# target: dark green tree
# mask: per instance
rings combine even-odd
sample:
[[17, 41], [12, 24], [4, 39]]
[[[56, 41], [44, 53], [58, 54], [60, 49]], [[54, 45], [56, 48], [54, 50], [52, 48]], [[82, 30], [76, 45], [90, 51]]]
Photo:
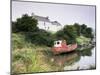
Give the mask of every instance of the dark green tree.
[[92, 28], [88, 27], [86, 30], [87, 34], [86, 32], [85, 36], [92, 39], [93, 37], [93, 33]]
[[74, 23], [74, 27], [75, 27], [77, 32], [77, 36], [80, 36], [81, 34], [81, 28], [79, 24], [78, 23]]
[[72, 25], [66, 25], [63, 30], [64, 32], [65, 33], [72, 38], [73, 38], [77, 37], [77, 33], [76, 28]]
[[86, 34], [86, 31], [87, 25], [83, 24], [81, 26], [81, 34], [84, 34], [82, 35]]
[[61, 30], [57, 31], [56, 36], [57, 39], [62, 39], [66, 40], [68, 44], [73, 43], [75, 43], [76, 40], [74, 39], [77, 37], [77, 33], [76, 28], [72, 25], [67, 25]]
[[16, 22], [12, 22], [12, 32], [16, 32], [17, 30], [15, 23]]
[[15, 22], [13, 22], [15, 26], [11, 26], [18, 31], [15, 32], [30, 32], [34, 31], [38, 29], [37, 25], [38, 23], [36, 19], [32, 18], [32, 16], [27, 16], [29, 15], [26, 14], [22, 15], [22, 17], [17, 19], [17, 21]]

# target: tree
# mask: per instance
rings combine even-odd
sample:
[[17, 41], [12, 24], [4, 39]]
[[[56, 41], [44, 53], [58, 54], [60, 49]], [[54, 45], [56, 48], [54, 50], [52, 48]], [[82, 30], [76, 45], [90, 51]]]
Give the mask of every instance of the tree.
[[86, 30], [87, 26], [84, 24], [82, 24], [81, 27], [81, 34], [84, 34], [82, 35], [86, 34]]
[[83, 37], [91, 38], [92, 40], [93, 36], [92, 28], [87, 27], [87, 25], [83, 24], [81, 25], [77, 23], [76, 23], [72, 25], [65, 25], [64, 28], [58, 31], [57, 30], [56, 37], [56, 38], [60, 39], [58, 38], [63, 39], [65, 39], [66, 40], [68, 44], [73, 43], [74, 43], [78, 40], [75, 39], [80, 36], [85, 36]]
[[16, 25], [12, 27], [16, 28], [17, 32], [31, 32], [38, 29], [37, 25], [38, 23], [36, 19], [32, 18], [32, 16], [27, 16], [29, 15], [25, 14], [24, 15], [23, 14], [21, 18], [17, 18], [17, 21], [13, 23], [16, 23], [13, 25]]
[[75, 27], [77, 32], [77, 36], [80, 36], [81, 34], [81, 28], [79, 24], [78, 23], [74, 23], [74, 27]]
[[68, 44], [73, 43], [75, 43], [76, 39], [75, 38], [77, 37], [77, 33], [76, 28], [72, 25], [66, 25], [64, 28], [58, 31], [57, 30], [56, 37], [57, 39], [61, 39], [62, 41], [62, 39], [66, 40]]
[[65, 33], [71, 37], [72, 38], [73, 38], [77, 37], [77, 33], [76, 28], [72, 25], [66, 25], [63, 30], [64, 30], [64, 34]]
[[16, 32], [17, 30], [16, 25], [15, 27], [15, 22], [12, 22], [12, 32]]
[[92, 31], [93, 33], [92, 28], [88, 27], [86, 30], [87, 34], [86, 32], [85, 36], [92, 39], [93, 38], [93, 34]]
[[44, 30], [40, 29], [36, 32], [29, 32], [26, 34], [25, 32], [26, 38], [26, 40], [31, 42], [32, 43], [36, 44], [37, 45], [45, 45], [51, 47], [53, 45], [54, 39], [52, 37], [51, 33], [48, 32]]

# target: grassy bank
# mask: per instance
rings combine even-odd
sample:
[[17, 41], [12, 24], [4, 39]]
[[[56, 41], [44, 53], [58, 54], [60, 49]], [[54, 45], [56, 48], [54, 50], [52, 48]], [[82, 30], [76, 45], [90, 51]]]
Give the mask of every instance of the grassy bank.
[[[82, 52], [78, 52], [78, 51], [67, 54], [56, 55], [56, 56], [51, 52], [51, 48], [44, 45], [37, 45], [30, 42], [26, 40], [25, 35], [20, 33], [13, 33], [12, 36], [12, 72], [13, 74], [18, 73], [28, 73], [43, 72], [58, 71], [62, 71], [64, 70], [64, 66], [72, 65], [73, 63], [79, 61], [81, 56], [85, 56], [86, 55], [90, 56], [91, 55], [91, 51], [86, 50]], [[92, 65], [91, 68], [93, 68]], [[87, 54], [88, 53], [90, 54]]]
[[38, 72], [42, 72], [51, 71], [55, 71], [58, 69], [55, 69], [53, 65], [51, 65], [53, 64], [49, 62], [47, 56], [45, 56], [45, 54], [48, 55], [52, 55], [51, 51], [50, 53], [50, 48], [42, 45], [43, 46], [39, 46], [31, 43], [25, 40], [25, 36], [21, 34], [17, 33], [15, 34], [14, 32], [12, 35], [12, 73], [23, 73]]

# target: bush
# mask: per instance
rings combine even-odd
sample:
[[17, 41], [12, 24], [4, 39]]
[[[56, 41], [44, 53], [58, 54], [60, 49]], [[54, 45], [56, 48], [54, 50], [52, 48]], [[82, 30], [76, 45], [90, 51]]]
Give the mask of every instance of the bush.
[[36, 19], [32, 18], [32, 16], [27, 16], [29, 15], [25, 14], [24, 15], [23, 14], [21, 18], [17, 18], [17, 21], [13, 22], [12, 23], [12, 28], [13, 32], [32, 32], [38, 29], [37, 25], [38, 23]]
[[53, 44], [54, 39], [52, 37], [51, 33], [47, 32], [44, 30], [40, 30], [36, 32], [31, 33], [33, 32], [31, 32], [25, 33], [26, 39], [28, 41], [35, 44], [41, 45], [45, 45], [51, 47]]

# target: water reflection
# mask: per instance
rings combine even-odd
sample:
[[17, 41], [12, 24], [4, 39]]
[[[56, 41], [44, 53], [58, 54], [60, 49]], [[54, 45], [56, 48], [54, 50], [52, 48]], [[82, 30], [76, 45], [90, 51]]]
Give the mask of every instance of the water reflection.
[[82, 53], [84, 54], [81, 53], [82, 56], [81, 57], [79, 61], [74, 63], [73, 64], [69, 66], [65, 66], [64, 69], [65, 70], [75, 70], [80, 69], [78, 70], [87, 69], [95, 69], [95, 49], [91, 49], [93, 50], [90, 50], [90, 55], [88, 52], [88, 55], [87, 53], [85, 57], [84, 52]]
[[78, 52], [75, 51], [71, 53], [64, 54], [53, 56], [51, 58], [51, 62], [55, 63], [57, 66], [61, 66], [70, 65], [74, 63], [75, 62], [79, 61], [80, 60], [80, 56]]
[[56, 55], [50, 54], [52, 55], [47, 56], [49, 62], [54, 63], [52, 65], [58, 68], [60, 69], [58, 70], [73, 70], [88, 69], [94, 69], [95, 67], [95, 48], [90, 48], [80, 51], [74, 51], [70, 53], [60, 54], [61, 55]]

